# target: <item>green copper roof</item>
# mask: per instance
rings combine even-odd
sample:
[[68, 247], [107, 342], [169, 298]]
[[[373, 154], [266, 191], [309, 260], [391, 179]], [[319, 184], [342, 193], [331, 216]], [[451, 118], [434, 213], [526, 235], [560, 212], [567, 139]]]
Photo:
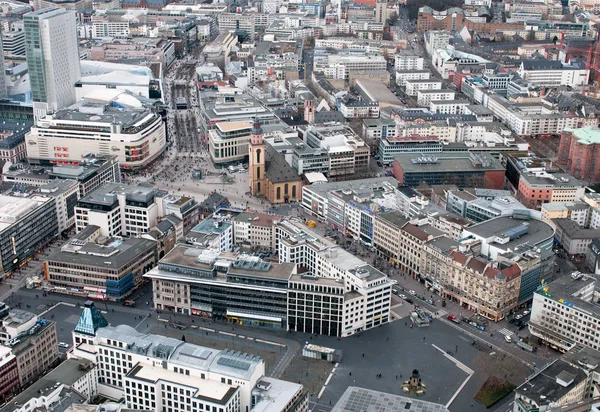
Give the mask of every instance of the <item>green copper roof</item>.
[[97, 309], [92, 301], [87, 301], [85, 304], [84, 309], [81, 315], [75, 328], [75, 332], [86, 334], [91, 336], [95, 336], [95, 332], [100, 328], [108, 326], [108, 323], [98, 309]]

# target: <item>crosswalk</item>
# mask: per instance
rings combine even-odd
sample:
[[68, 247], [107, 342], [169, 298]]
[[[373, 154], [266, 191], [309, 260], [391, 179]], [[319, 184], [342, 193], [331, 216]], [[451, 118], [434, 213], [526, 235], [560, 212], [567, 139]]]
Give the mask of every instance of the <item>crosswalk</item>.
[[500, 332], [500, 333], [506, 336], [510, 336], [514, 334], [515, 333], [505, 328], [502, 329], [498, 331]]
[[433, 318], [443, 318], [447, 316], [449, 314], [444, 310], [439, 310], [438, 312], [437, 310], [437, 315], [435, 311], [433, 312], [431, 312]]

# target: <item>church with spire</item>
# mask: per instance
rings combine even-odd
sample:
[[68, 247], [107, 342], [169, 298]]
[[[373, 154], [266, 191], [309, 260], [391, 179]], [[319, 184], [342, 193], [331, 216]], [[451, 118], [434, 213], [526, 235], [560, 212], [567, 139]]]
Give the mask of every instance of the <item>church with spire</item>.
[[287, 162], [284, 157], [280, 154], [267, 143], [264, 142], [263, 135], [263, 131], [258, 119], [255, 119], [251, 133], [249, 144], [249, 179], [250, 193], [254, 196], [263, 197], [273, 204], [282, 203], [296, 202], [301, 200], [302, 192], [302, 181], [296, 172]]

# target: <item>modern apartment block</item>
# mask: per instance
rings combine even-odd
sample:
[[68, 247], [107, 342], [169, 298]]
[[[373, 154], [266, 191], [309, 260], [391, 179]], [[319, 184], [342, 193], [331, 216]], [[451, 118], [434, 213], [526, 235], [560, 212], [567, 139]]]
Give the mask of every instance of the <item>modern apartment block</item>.
[[24, 23], [27, 63], [34, 105], [34, 118], [38, 120], [44, 117], [48, 113], [53, 113], [75, 103], [75, 84], [81, 77], [80, 63], [75, 13], [61, 8], [51, 7], [37, 10], [24, 15]]
[[595, 293], [596, 279], [579, 273], [575, 272], [570, 276], [563, 276], [549, 284], [541, 285], [534, 295], [529, 324], [529, 330], [532, 335], [542, 340], [551, 347], [562, 352], [568, 351], [577, 345], [589, 347], [598, 350], [600, 346], [600, 341], [597, 331], [600, 326], [600, 317], [598, 309], [597, 297]]
[[40, 248], [46, 245], [58, 235], [58, 225], [56, 207], [54, 199], [37, 194], [27, 197], [20, 197], [0, 195], [0, 257], [1, 271], [3, 275], [9, 274], [23, 265]]
[[[306, 412], [308, 405], [308, 393], [299, 385], [274, 379], [262, 380], [265, 373], [265, 361], [257, 356], [228, 349], [218, 350], [193, 344], [177, 339], [160, 335], [140, 333], [128, 325], [108, 326], [106, 321], [91, 302], [87, 302], [81, 317], [73, 333], [74, 347], [69, 356], [73, 358], [87, 359], [96, 365], [98, 376], [97, 386], [98, 394], [113, 400], [124, 399], [127, 408], [154, 411], [192, 411], [238, 412], [249, 411], [261, 398], [260, 394], [272, 389], [273, 400], [284, 405], [290, 405], [290, 410]], [[275, 391], [276, 387], [289, 389], [283, 392]]]
[[142, 276], [148, 271], [155, 266], [158, 260], [158, 248], [157, 241], [148, 239], [132, 238], [121, 240], [108, 238], [101, 236], [102, 228], [92, 225], [88, 225], [72, 239], [44, 260], [44, 276], [50, 288], [59, 293], [67, 293], [85, 297], [115, 300], [122, 300], [143, 280]]
[[58, 359], [58, 346], [55, 322], [45, 320], [32, 313], [16, 309], [12, 309], [7, 317], [2, 320], [2, 326], [0, 330], [0, 342], [9, 347], [16, 358], [18, 367], [19, 383], [21, 387], [27, 386], [37, 379], [43, 373], [51, 369]]

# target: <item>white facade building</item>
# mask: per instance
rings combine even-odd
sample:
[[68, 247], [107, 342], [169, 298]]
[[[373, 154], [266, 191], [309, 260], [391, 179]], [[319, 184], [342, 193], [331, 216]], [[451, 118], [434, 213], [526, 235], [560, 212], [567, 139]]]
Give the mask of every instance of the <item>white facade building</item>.
[[416, 54], [402, 52], [395, 56], [395, 71], [419, 71], [424, 70], [424, 58]]
[[411, 80], [428, 80], [431, 76], [431, 72], [428, 70], [396, 70], [396, 84], [402, 87], [406, 87], [406, 81]]
[[429, 110], [433, 113], [448, 114], [465, 114], [465, 108], [471, 103], [467, 100], [454, 100], [454, 96], [451, 101], [445, 100], [430, 100]]
[[582, 67], [564, 64], [560, 61], [532, 59], [523, 61], [519, 67], [517, 72], [522, 79], [536, 86], [553, 87], [563, 86], [580, 87], [588, 84], [589, 78], [589, 71]]
[[137, 98], [125, 92], [108, 89], [95, 91], [73, 106], [58, 111], [54, 114], [41, 118], [25, 137], [28, 156], [34, 163], [43, 161], [58, 164], [75, 164], [88, 154], [117, 155], [117, 159], [122, 169], [131, 170], [144, 168], [156, 159], [164, 150], [166, 146], [165, 126], [160, 115], [144, 104]]
[[427, 80], [406, 80], [406, 94], [410, 96], [417, 96], [418, 90], [438, 90], [442, 89], [442, 82], [438, 80], [429, 79]]
[[449, 101], [454, 100], [455, 96], [455, 92], [451, 90], [445, 89], [435, 90], [421, 90], [417, 91], [417, 104], [421, 107], [429, 107], [432, 101]]
[[596, 350], [600, 349], [600, 341], [597, 331], [600, 327], [600, 315], [594, 302], [595, 281], [593, 277], [587, 277], [577, 272], [570, 276], [563, 276], [551, 283], [540, 287], [534, 296], [529, 325], [529, 330], [531, 334], [547, 342], [552, 348], [565, 352], [571, 349], [576, 345], [588, 346]]

